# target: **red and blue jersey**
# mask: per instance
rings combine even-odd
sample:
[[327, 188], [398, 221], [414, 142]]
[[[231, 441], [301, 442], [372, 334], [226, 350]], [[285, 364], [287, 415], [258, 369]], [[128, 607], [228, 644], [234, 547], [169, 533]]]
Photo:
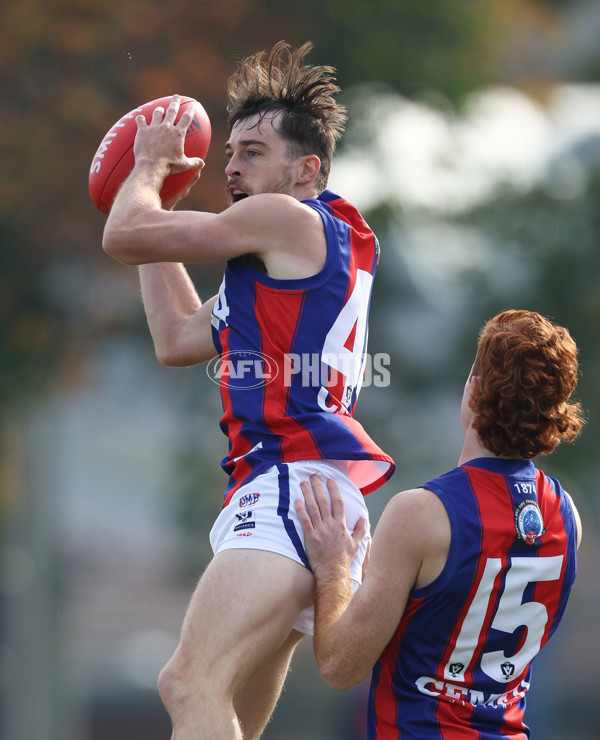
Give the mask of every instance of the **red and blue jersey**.
[[423, 485], [438, 495], [445, 507], [451, 524], [451, 543], [446, 565], [440, 575], [428, 586], [413, 590], [397, 631], [373, 669], [369, 703], [368, 740], [480, 740], [505, 737], [522, 740], [530, 736], [523, 719], [533, 660], [560, 623], [576, 573], [577, 528], [571, 503], [559, 483], [536, 468], [531, 461], [479, 457]]
[[395, 469], [391, 457], [376, 445], [353, 415], [365, 371], [369, 309], [373, 279], [380, 255], [376, 238], [355, 207], [327, 189], [317, 199], [302, 201], [320, 213], [326, 234], [327, 254], [323, 270], [311, 277], [287, 280], [275, 279], [263, 273], [247, 255], [229, 260], [212, 315], [213, 340], [220, 355], [220, 386], [223, 408], [220, 424], [229, 441], [229, 450], [221, 464], [230, 477], [225, 499], [226, 505], [237, 488], [274, 464], [299, 460], [328, 459], [347, 460], [349, 477], [366, 494], [383, 484]]

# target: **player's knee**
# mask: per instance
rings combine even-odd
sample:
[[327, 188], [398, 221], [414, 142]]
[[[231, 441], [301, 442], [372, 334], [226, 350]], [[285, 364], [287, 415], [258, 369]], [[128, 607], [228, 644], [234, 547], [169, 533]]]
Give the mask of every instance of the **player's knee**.
[[190, 678], [185, 668], [174, 659], [171, 659], [160, 672], [158, 679], [158, 691], [164, 705], [171, 715], [176, 714], [184, 708], [189, 699], [189, 695], [191, 688]]
[[158, 691], [162, 701], [169, 712], [172, 712], [174, 708], [175, 698], [175, 684], [174, 675], [168, 663], [161, 671], [158, 678]]
[[203, 677], [201, 667], [197, 665], [193, 668], [189, 663], [183, 660], [176, 654], [165, 666], [161, 671], [158, 678], [158, 690], [162, 701], [169, 713], [173, 716], [184, 713], [189, 706], [202, 706], [204, 702], [213, 703], [221, 699], [217, 685], [215, 681], [209, 681], [208, 677]]

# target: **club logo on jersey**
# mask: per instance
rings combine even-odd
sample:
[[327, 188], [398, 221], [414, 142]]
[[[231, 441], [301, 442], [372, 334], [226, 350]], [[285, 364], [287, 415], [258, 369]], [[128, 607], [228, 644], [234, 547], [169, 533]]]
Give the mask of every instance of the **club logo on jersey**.
[[260, 493], [248, 493], [250, 494], [245, 494], [240, 497], [239, 502], [239, 508], [244, 508], [252, 506], [257, 503], [260, 498]]
[[514, 515], [516, 533], [519, 540], [528, 545], [535, 545], [540, 537], [544, 534], [545, 530], [541, 513], [537, 503], [534, 499], [525, 499], [518, 505]]
[[508, 661], [506, 661], [500, 665], [502, 673], [503, 678], [508, 681], [513, 675], [515, 671], [515, 665]]
[[254, 513], [251, 511], [244, 511], [235, 514], [237, 521], [238, 519], [238, 524], [235, 525], [233, 531], [237, 532], [241, 530], [254, 529], [256, 525], [254, 518]]
[[459, 662], [449, 664], [449, 671], [453, 678], [454, 678], [462, 673], [465, 667], [463, 663]]
[[235, 388], [239, 390], [251, 389], [267, 385], [275, 379], [280, 371], [274, 359], [265, 354], [251, 350], [244, 350], [235, 352], [226, 352], [208, 362], [206, 366], [206, 371], [209, 378], [218, 385]]

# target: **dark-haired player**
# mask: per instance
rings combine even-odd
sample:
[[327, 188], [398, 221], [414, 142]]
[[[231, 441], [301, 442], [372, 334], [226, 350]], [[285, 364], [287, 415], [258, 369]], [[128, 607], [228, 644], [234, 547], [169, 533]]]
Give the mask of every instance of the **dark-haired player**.
[[488, 322], [481, 332], [476, 358], [465, 388], [460, 412], [465, 440], [458, 467], [418, 488], [397, 494], [388, 504], [375, 530], [367, 576], [353, 598], [347, 566], [366, 529], [361, 521], [351, 536], [344, 523], [344, 505], [334, 482], [330, 483], [331, 504], [318, 476], [302, 484], [307, 508], [297, 502], [316, 583], [315, 652], [322, 674], [336, 689], [355, 685], [372, 671], [368, 715], [368, 740], [475, 740], [507, 737], [522, 740], [530, 736], [523, 718], [533, 659], [559, 626], [576, 573], [576, 554], [581, 535], [581, 522], [571, 499], [558, 482], [535, 467], [531, 457], [552, 452], [561, 440], [575, 440], [582, 426], [580, 405], [569, 401], [578, 380], [577, 347], [567, 330], [530, 311], [505, 311]]
[[[182, 142], [193, 113], [186, 110], [174, 125], [180, 101], [176, 95], [166, 111], [157, 110], [149, 124], [138, 118], [134, 168], [116, 198], [106, 224], [103, 248], [123, 263], [139, 265], [144, 305], [158, 358], [167, 365], [190, 365], [221, 355], [223, 415], [220, 424], [230, 443], [222, 466], [230, 476], [223, 509], [210, 534], [215, 557], [199, 582], [184, 620], [180, 644], [159, 678], [160, 693], [172, 718], [175, 740], [258, 738], [277, 701], [295, 645], [304, 633], [312, 633], [313, 576], [309, 569], [293, 501], [301, 495], [300, 481], [314, 474], [338, 480], [351, 524], [367, 514], [362, 495], [380, 486], [394, 470], [392, 460], [369, 437], [353, 416], [364, 368], [370, 295], [379, 253], [376, 238], [354, 206], [326, 189], [332, 155], [346, 120], [345, 109], [336, 102], [337, 87], [332, 67], [305, 65], [310, 43], [295, 51], [280, 41], [267, 56], [263, 51], [244, 60], [229, 81], [227, 105], [231, 130], [226, 147], [228, 208], [221, 213], [163, 210], [158, 191], [169, 172], [203, 167], [202, 160], [185, 158]], [[218, 295], [202, 304], [183, 263], [228, 262]], [[352, 566], [351, 578], [359, 584], [367, 544], [366, 539]]]

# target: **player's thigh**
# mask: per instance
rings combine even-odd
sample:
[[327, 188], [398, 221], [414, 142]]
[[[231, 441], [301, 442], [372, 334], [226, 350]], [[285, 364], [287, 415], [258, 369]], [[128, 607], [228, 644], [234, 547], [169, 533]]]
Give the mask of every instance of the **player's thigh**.
[[313, 576], [305, 567], [286, 557], [262, 550], [232, 549], [219, 553], [205, 571], [193, 595], [183, 624], [181, 639], [176, 655], [201, 681], [210, 676], [210, 681], [220, 681], [225, 689], [236, 693], [259, 667], [274, 654], [288, 637], [299, 612], [313, 602]]

